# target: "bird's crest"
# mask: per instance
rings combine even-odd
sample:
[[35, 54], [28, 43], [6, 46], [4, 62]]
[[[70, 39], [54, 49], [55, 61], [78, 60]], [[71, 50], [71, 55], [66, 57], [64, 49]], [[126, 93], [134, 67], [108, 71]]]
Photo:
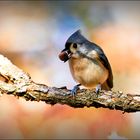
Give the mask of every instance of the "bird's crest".
[[82, 34], [80, 29], [78, 30], [71, 35], [66, 42], [66, 44], [69, 43], [74, 43], [83, 44], [81, 43], [85, 42], [85, 40], [87, 40]]

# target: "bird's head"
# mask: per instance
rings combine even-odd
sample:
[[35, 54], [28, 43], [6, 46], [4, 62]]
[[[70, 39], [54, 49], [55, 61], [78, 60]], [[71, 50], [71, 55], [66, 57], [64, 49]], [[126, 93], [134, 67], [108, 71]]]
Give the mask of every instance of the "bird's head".
[[62, 61], [66, 62], [68, 60], [72, 57], [73, 58], [78, 58], [83, 56], [81, 55], [86, 55], [88, 53], [88, 49], [86, 44], [90, 42], [82, 35], [80, 30], [79, 30], [77, 31], [70, 36], [66, 42], [65, 46], [65, 50], [64, 48], [59, 55], [59, 57]]

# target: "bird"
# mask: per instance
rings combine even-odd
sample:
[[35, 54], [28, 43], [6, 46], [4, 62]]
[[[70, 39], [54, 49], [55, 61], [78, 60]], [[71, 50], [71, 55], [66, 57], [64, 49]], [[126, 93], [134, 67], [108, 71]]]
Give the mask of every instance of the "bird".
[[83, 86], [89, 89], [93, 89], [94, 88], [96, 93], [98, 94], [101, 89], [107, 90], [111, 90], [113, 87], [113, 75], [112, 71], [111, 66], [102, 48], [98, 45], [90, 41], [85, 37], [82, 34], [81, 30], [79, 29], [70, 36], [67, 40], [65, 44], [65, 48], [60, 52], [59, 56], [60, 60], [64, 61], [65, 62], [69, 61], [69, 65], [70, 71], [74, 80], [76, 81], [77, 85], [75, 85], [71, 91], [72, 95], [76, 95], [78, 88], [79, 90], [79, 86]]

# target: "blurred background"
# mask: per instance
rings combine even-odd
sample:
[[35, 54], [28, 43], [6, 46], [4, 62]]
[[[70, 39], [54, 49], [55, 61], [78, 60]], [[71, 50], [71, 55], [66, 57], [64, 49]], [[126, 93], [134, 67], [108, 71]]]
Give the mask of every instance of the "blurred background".
[[[113, 90], [120, 90], [127, 93], [134, 94], [140, 94], [140, 53], [140, 5], [140, 1], [0, 1], [0, 52], [11, 60], [16, 65], [31, 75], [32, 79], [36, 82], [57, 87], [66, 86], [70, 89], [76, 84], [71, 75], [68, 67], [68, 63], [64, 63], [58, 59], [58, 55], [63, 48], [68, 37], [77, 30], [81, 29], [83, 34], [90, 40], [102, 47], [110, 62], [113, 70], [114, 78], [114, 86]], [[87, 108], [73, 108], [66, 105], [48, 105], [42, 102], [28, 102], [23, 99], [16, 99], [16, 97], [5, 95], [0, 98], [0, 138], [23, 138], [65, 139], [79, 138], [90, 139], [96, 138], [113, 139], [117, 139], [140, 138], [139, 128], [140, 129], [139, 121], [140, 113], [129, 113], [121, 114], [123, 112], [101, 108], [97, 109], [93, 107]]]

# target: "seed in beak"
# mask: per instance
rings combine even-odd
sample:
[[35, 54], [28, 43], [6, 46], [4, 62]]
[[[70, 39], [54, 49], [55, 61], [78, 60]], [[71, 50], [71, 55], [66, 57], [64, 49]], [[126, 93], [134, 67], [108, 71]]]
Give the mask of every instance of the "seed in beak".
[[59, 59], [62, 61], [66, 62], [69, 58], [68, 54], [65, 50], [63, 53], [62, 51], [59, 55]]

